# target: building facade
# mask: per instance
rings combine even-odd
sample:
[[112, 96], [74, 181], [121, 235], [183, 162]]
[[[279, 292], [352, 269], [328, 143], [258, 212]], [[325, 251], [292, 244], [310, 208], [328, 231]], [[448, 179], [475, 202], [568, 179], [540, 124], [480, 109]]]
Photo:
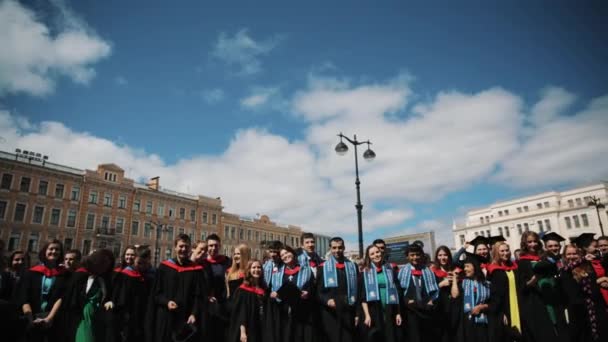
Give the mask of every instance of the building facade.
[[243, 241], [254, 248], [254, 256], [263, 257], [259, 244], [263, 240], [279, 239], [286, 243], [298, 246], [301, 233], [300, 227], [278, 225], [263, 216], [258, 219], [249, 219], [223, 212], [222, 199], [181, 193], [162, 188], [158, 177], [152, 179], [146, 184], [140, 184], [126, 177], [123, 169], [114, 164], [101, 164], [94, 170], [82, 170], [49, 162], [45, 159], [28, 158], [29, 154], [13, 153], [0, 152], [0, 238], [6, 242], [7, 251], [21, 250], [30, 252], [33, 261], [38, 260], [35, 256], [43, 243], [50, 239], [58, 239], [64, 243], [65, 249], [78, 248], [86, 255], [95, 248], [110, 248], [118, 255], [126, 245], [150, 245], [158, 261], [171, 256], [173, 240], [180, 233], [188, 234], [193, 241], [203, 240], [211, 233], [217, 233], [223, 240], [226, 254], [231, 255], [234, 247]]
[[433, 254], [436, 248], [435, 234], [432, 230], [428, 232], [425, 232], [386, 238], [382, 239], [386, 242], [386, 253], [387, 253], [389, 262], [391, 262], [399, 265], [403, 265], [407, 263], [406, 249], [409, 245], [415, 242], [423, 244], [424, 253]]
[[608, 220], [607, 212], [605, 208], [599, 210], [599, 217], [595, 207], [588, 204], [594, 196], [606, 205], [608, 192], [608, 182], [602, 182], [597, 184], [573, 189], [561, 192], [547, 192], [508, 201], [499, 202], [484, 208], [468, 211], [465, 224], [454, 224], [453, 229], [454, 241], [456, 248], [462, 247], [466, 241], [470, 241], [479, 235], [488, 237], [502, 235], [514, 250], [520, 247], [521, 236], [524, 231], [531, 230], [539, 233], [544, 232], [555, 232], [567, 239], [575, 237], [583, 233], [595, 233], [597, 239], [601, 234], [599, 219], [605, 224]]

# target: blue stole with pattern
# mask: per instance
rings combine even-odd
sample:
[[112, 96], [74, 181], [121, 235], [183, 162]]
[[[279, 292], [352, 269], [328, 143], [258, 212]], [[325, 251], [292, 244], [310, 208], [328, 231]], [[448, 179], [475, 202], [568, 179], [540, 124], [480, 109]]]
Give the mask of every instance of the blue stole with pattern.
[[[349, 260], [345, 258], [344, 262], [347, 284], [347, 289], [348, 301], [349, 305], [353, 305], [356, 303], [357, 289], [357, 270], [355, 264]], [[338, 288], [338, 281], [336, 265], [337, 261], [335, 259], [333, 255], [323, 264], [323, 271], [324, 283], [326, 288]]]
[[270, 259], [265, 262], [263, 266], [264, 280], [267, 286], [271, 285], [271, 281], [275, 265], [274, 260]]
[[[470, 313], [475, 306], [483, 303], [489, 298], [490, 294], [490, 289], [484, 281], [483, 283], [475, 280], [468, 279], [464, 279], [462, 285], [464, 292], [464, 313]], [[474, 317], [475, 323], [488, 323], [487, 317], [484, 313], [480, 313], [480, 314]], [[472, 315], [468, 314], [468, 318], [471, 319]]]
[[[422, 271], [422, 277], [424, 288], [429, 296], [434, 300], [438, 299], [439, 294], [439, 290], [434, 273], [427, 267], [423, 267], [421, 271]], [[407, 294], [412, 276], [412, 272], [413, 266], [410, 264], [408, 264], [401, 269], [398, 274], [398, 278], [402, 287], [404, 291], [404, 295]]]
[[[301, 291], [304, 286], [311, 278], [312, 271], [309, 266], [300, 266], [300, 269], [297, 274], [296, 279], [296, 285]], [[272, 291], [276, 292], [282, 287], [283, 283], [283, 277], [285, 272], [286, 264], [279, 267], [278, 271], [273, 274], [272, 283]], [[276, 301], [280, 302], [281, 301], [277, 296]]]
[[[366, 298], [368, 302], [373, 301], [379, 301], [381, 298], [378, 285], [376, 268], [373, 264], [371, 267], [363, 271], [363, 276], [366, 294]], [[385, 300], [386, 304], [399, 304], [398, 293], [393, 276], [393, 271], [389, 265], [385, 264], [381, 266], [386, 278], [386, 293]]]

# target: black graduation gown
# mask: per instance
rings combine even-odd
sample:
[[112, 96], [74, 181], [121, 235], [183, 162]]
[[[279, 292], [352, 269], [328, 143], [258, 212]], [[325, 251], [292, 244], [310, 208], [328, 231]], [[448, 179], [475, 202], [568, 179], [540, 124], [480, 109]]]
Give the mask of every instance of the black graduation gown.
[[122, 271], [122, 276], [117, 283], [113, 293], [113, 297], [115, 322], [120, 323], [116, 328], [118, 335], [118, 341], [142, 341], [144, 338], [144, 331], [147, 305], [152, 284], [152, 280], [145, 277], [138, 272], [130, 269], [126, 269]]
[[491, 341], [489, 338], [489, 321], [491, 320], [491, 316], [486, 313], [486, 317], [488, 317], [488, 323], [476, 323], [473, 318], [469, 319], [469, 314], [464, 312], [464, 290], [461, 284], [460, 286], [460, 295], [454, 300], [456, 311], [458, 314], [459, 321], [457, 326], [456, 337], [456, 342], [487, 342]]
[[[311, 272], [311, 279], [304, 284], [302, 291], [308, 291], [308, 299], [298, 299], [290, 305], [287, 301], [283, 301], [279, 302], [275, 299], [268, 297], [268, 303], [266, 306], [266, 314], [264, 320], [265, 331], [263, 335], [265, 341], [272, 342], [281, 342], [285, 341], [296, 342], [313, 342], [318, 341], [319, 337], [313, 323], [313, 310], [317, 305], [314, 284], [314, 277]], [[283, 278], [282, 284], [291, 283], [296, 285], [298, 273], [291, 274], [292, 280], [286, 268]]]
[[[402, 317], [406, 324], [402, 324], [404, 331], [404, 335], [407, 336], [406, 340], [410, 342], [421, 342], [431, 336], [436, 339], [436, 331], [435, 312], [437, 308], [437, 300], [433, 301], [433, 305], [426, 305], [432, 300], [432, 296], [428, 293], [421, 275], [421, 301], [416, 304], [416, 290], [412, 278], [407, 292], [401, 288], [399, 279], [397, 279], [399, 292], [403, 294], [400, 300]], [[410, 299], [415, 302], [410, 304]]]
[[207, 259], [203, 262], [205, 277], [207, 281], [208, 292], [208, 296], [212, 296], [216, 298], [216, 302], [207, 302], [207, 308], [206, 313], [208, 329], [205, 334], [210, 341], [224, 341], [229, 318], [229, 310], [227, 306], [226, 274], [226, 270], [230, 267], [231, 263], [230, 257], [220, 256], [214, 262]]
[[[325, 287], [323, 272], [324, 267], [322, 265], [317, 268], [317, 292], [319, 297], [321, 308], [321, 319], [324, 332], [328, 342], [349, 342], [356, 341], [356, 329], [355, 325], [356, 309], [357, 303], [354, 305], [349, 305], [348, 301], [346, 273], [345, 269], [336, 268], [337, 274], [338, 287], [330, 288]], [[334, 309], [328, 307], [327, 303], [330, 299], [334, 299], [336, 306]]]
[[[364, 279], [363, 273], [359, 280], [359, 291], [361, 302], [367, 304], [369, 314], [372, 322], [369, 328], [364, 323], [365, 317], [363, 311], [359, 314], [359, 319], [360, 341], [365, 342], [397, 342], [402, 340], [402, 331], [401, 326], [396, 326], [396, 317], [400, 312], [399, 304], [387, 304], [383, 305], [380, 301], [367, 301]], [[397, 273], [393, 271], [393, 279], [397, 280]], [[385, 289], [380, 289], [380, 291], [385, 291]]]
[[[56, 301], [63, 298], [67, 284], [67, 271], [60, 267], [50, 270], [43, 265], [37, 265], [25, 272], [21, 280], [21, 284], [18, 290], [19, 306], [26, 304], [30, 304], [32, 310], [32, 314], [35, 320], [37, 315], [42, 315], [41, 310], [42, 298], [41, 300], [42, 281], [44, 274], [55, 276], [55, 281], [47, 297], [47, 313], [51, 310]], [[42, 341], [46, 338], [48, 342], [61, 341], [65, 338], [64, 334], [63, 315], [63, 303], [62, 307], [54, 318], [53, 324], [49, 327], [45, 329], [41, 329], [34, 326], [29, 329], [27, 336], [27, 341]]]
[[22, 311], [16, 300], [15, 295], [17, 289], [19, 285], [17, 281], [17, 277], [9, 272], [0, 272], [0, 318], [0, 330], [5, 338], [10, 341], [17, 341], [23, 333], [25, 328], [25, 321], [20, 318]]
[[[433, 321], [435, 327], [434, 332], [435, 332], [433, 340], [444, 342], [449, 342], [454, 340], [458, 321], [457, 316], [454, 312], [454, 302], [451, 298], [451, 285], [439, 288], [439, 296], [434, 313]], [[438, 284], [446, 278], [448, 273], [440, 269], [432, 268]]]
[[[173, 335], [183, 330], [190, 315], [195, 315], [197, 322], [197, 329], [202, 318], [201, 316], [203, 280], [202, 266], [193, 264], [190, 260], [186, 260], [184, 264], [180, 265], [167, 260], [159, 265], [151, 291], [147, 314], [145, 334], [148, 342], [161, 342], [172, 341]], [[169, 311], [167, 305], [169, 301], [174, 301], [178, 306], [177, 310]], [[191, 340], [197, 339], [196, 334]]]
[[[572, 342], [593, 342], [591, 332], [589, 314], [585, 301], [589, 297], [582, 289], [580, 284], [574, 278], [571, 271], [562, 270], [560, 273], [560, 282], [565, 296], [566, 306], [568, 314], [570, 335]], [[598, 286], [597, 287], [596, 279], [594, 274], [589, 274], [590, 278], [592, 295], [590, 298], [595, 305], [597, 323], [599, 338], [597, 341], [604, 341], [608, 340], [608, 317], [607, 310]]]
[[262, 318], [264, 314], [265, 291], [261, 288], [256, 288], [243, 285], [234, 292], [234, 306], [231, 314], [229, 328], [227, 334], [227, 342], [240, 342], [240, 327], [242, 324], [245, 328], [248, 342], [260, 342], [265, 341], [262, 337]]
[[[529, 342], [543, 342], [547, 341], [558, 342], [566, 342], [569, 338], [563, 310], [563, 306], [559, 288], [539, 287], [538, 284], [533, 286], [527, 286], [526, 284], [535, 274], [532, 261], [521, 258], [518, 263], [519, 288], [520, 306], [520, 318], [522, 322], [522, 336], [524, 341]], [[554, 305], [557, 321], [555, 326], [551, 320], [546, 305], [549, 304]], [[548, 263], [548, 261], [540, 260], [539, 263]], [[538, 280], [540, 275], [536, 275]]]
[[[513, 341], [521, 338], [521, 331], [511, 328], [511, 324], [510, 319], [511, 315], [510, 308], [510, 292], [507, 272], [503, 269], [494, 269], [490, 267], [488, 273], [488, 279], [490, 282], [490, 298], [488, 302], [489, 306], [488, 312], [489, 318], [489, 336], [491, 341], [502, 342]], [[515, 292], [519, 294], [517, 281], [518, 275], [518, 269], [511, 270], [513, 271], [515, 279]], [[521, 301], [518, 295], [518, 305], [521, 316]], [[507, 325], [503, 324], [505, 315], [507, 319]], [[523, 324], [520, 315], [520, 325]]]

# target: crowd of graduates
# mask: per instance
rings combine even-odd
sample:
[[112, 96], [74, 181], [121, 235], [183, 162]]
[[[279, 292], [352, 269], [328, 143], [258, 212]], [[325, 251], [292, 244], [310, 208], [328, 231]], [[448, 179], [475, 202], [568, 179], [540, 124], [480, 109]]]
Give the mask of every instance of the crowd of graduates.
[[230, 257], [219, 254], [222, 242], [215, 233], [194, 244], [187, 235], [179, 235], [174, 242], [174, 256], [152, 267], [150, 250], [145, 246], [127, 246], [118, 261], [110, 250], [98, 249], [83, 258], [78, 250], [64, 251], [60, 241], [52, 239], [41, 247], [36, 265], [30, 266], [27, 253], [15, 251], [5, 260], [1, 240], [0, 307], [0, 329], [4, 341], [96, 342], [117, 341], [309, 342], [442, 341], [495, 341], [566, 342], [608, 341], [608, 236], [594, 240], [594, 234], [584, 234], [564, 245], [565, 239], [555, 233], [543, 234], [525, 231], [514, 256], [504, 238], [479, 236], [452, 255], [449, 248], [441, 246], [431, 255], [425, 253], [421, 244], [411, 244], [406, 251], [408, 264], [398, 266], [388, 262], [385, 243], [379, 239], [367, 247], [362, 262], [353, 262], [344, 256], [345, 242], [339, 237], [331, 239], [329, 252], [324, 259], [316, 253], [314, 234], [304, 233], [297, 249], [277, 241], [268, 242], [264, 261], [252, 258], [250, 247], [245, 244], [237, 246]]

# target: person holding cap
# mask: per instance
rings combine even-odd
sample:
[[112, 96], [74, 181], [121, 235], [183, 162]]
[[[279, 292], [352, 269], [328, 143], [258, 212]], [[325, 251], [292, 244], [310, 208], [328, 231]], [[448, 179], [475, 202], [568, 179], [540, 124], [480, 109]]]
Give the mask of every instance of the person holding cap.
[[544, 243], [545, 247], [545, 252], [544, 257], [549, 261], [555, 264], [559, 270], [563, 267], [562, 257], [560, 253], [561, 247], [561, 242], [565, 241], [565, 238], [554, 232], [550, 232], [542, 235], [542, 239]]
[[596, 282], [600, 287], [600, 291], [605, 302], [608, 306], [608, 278], [606, 270], [597, 256], [597, 240], [593, 239], [595, 234], [591, 233], [583, 233], [570, 241], [583, 251], [585, 259], [590, 262], [597, 279]]
[[461, 259], [462, 255], [466, 253], [466, 249], [470, 246], [473, 246], [473, 254], [480, 256], [481, 266], [485, 274], [485, 267], [488, 262], [489, 264], [489, 250], [488, 246], [490, 242], [489, 239], [483, 236], [479, 235], [469, 242], [465, 243], [463, 247], [455, 253], [453, 258], [456, 265], [462, 268], [463, 265], [460, 259]]

